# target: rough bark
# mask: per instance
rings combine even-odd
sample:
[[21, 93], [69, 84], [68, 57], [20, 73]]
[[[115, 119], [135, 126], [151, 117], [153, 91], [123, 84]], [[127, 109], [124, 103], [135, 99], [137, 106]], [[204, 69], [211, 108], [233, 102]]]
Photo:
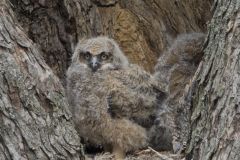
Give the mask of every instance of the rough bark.
[[52, 71], [46, 64], [43, 59], [39, 50], [25, 34], [22, 29], [18, 24], [10, 7], [6, 1], [2, 0], [0, 3], [0, 124], [0, 160], [9, 159], [20, 159], [24, 160], [29, 159], [79, 159], [84, 157], [80, 151], [81, 147], [80, 140], [71, 120], [71, 115], [68, 109], [68, 105], [64, 94], [64, 90], [58, 78], [54, 75]]
[[206, 46], [204, 59], [194, 80], [193, 83], [195, 87], [191, 110], [191, 126], [192, 130], [188, 150], [188, 159], [192, 158], [195, 160], [207, 160], [211, 159], [216, 160], [236, 160], [240, 159], [240, 127], [239, 123], [240, 117], [240, 38], [240, 4], [238, 0], [234, 0], [230, 1], [226, 0], [216, 0], [214, 4], [214, 13], [213, 18], [209, 26], [208, 39], [206, 43]]
[[40, 45], [43, 51], [43, 56], [47, 63], [60, 78], [64, 80], [66, 70], [69, 64], [69, 60], [72, 53], [71, 48], [78, 40], [84, 37], [89, 37], [101, 35], [107, 35], [117, 40], [122, 48], [129, 58], [131, 62], [136, 63], [144, 67], [147, 71], [152, 71], [161, 52], [166, 49], [178, 33], [197, 31], [198, 32], [206, 32], [206, 23], [211, 16], [210, 11], [212, 0], [204, 0], [200, 1], [196, 0], [171, 1], [153, 0], [90, 0], [83, 0], [79, 1], [73, 0], [9, 0], [13, 3], [14, 10], [19, 20], [26, 32], [33, 41]]

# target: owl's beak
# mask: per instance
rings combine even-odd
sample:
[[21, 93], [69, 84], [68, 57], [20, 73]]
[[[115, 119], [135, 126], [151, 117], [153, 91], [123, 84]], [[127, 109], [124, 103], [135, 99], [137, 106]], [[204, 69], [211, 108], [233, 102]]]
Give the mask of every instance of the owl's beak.
[[93, 57], [92, 60], [91, 60], [89, 65], [93, 72], [96, 72], [100, 67], [100, 63], [98, 61], [96, 57]]

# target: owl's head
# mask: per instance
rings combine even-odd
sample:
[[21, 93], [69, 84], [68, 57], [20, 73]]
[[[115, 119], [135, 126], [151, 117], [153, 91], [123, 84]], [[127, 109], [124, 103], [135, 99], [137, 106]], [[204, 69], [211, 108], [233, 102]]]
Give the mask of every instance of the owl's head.
[[114, 40], [107, 37], [95, 37], [97, 38], [93, 38], [82, 40], [80, 40], [77, 45], [72, 58], [72, 63], [76, 63], [86, 68], [89, 68], [94, 72], [101, 70], [106, 70], [119, 69], [127, 67], [129, 65], [127, 57], [124, 54], [121, 50], [118, 45]]

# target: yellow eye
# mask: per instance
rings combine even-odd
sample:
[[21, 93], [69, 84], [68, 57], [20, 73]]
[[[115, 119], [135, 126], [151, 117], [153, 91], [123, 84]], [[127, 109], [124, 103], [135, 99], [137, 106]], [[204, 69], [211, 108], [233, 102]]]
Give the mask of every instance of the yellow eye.
[[89, 52], [85, 52], [87, 53], [84, 53], [84, 59], [89, 60], [90, 58], [91, 57]]
[[89, 55], [85, 55], [85, 59], [89, 59], [91, 57]]
[[101, 57], [102, 60], [106, 60], [108, 58], [107, 55], [103, 54]]
[[106, 52], [102, 52], [100, 55], [102, 60], [107, 60], [109, 57], [107, 53]]

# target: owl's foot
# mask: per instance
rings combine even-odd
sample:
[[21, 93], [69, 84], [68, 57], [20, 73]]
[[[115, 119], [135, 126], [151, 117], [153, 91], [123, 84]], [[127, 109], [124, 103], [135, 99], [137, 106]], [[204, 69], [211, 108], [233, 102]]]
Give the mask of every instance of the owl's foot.
[[124, 160], [125, 156], [125, 151], [117, 145], [116, 145], [114, 146], [113, 147], [113, 155], [114, 155], [116, 160]]

